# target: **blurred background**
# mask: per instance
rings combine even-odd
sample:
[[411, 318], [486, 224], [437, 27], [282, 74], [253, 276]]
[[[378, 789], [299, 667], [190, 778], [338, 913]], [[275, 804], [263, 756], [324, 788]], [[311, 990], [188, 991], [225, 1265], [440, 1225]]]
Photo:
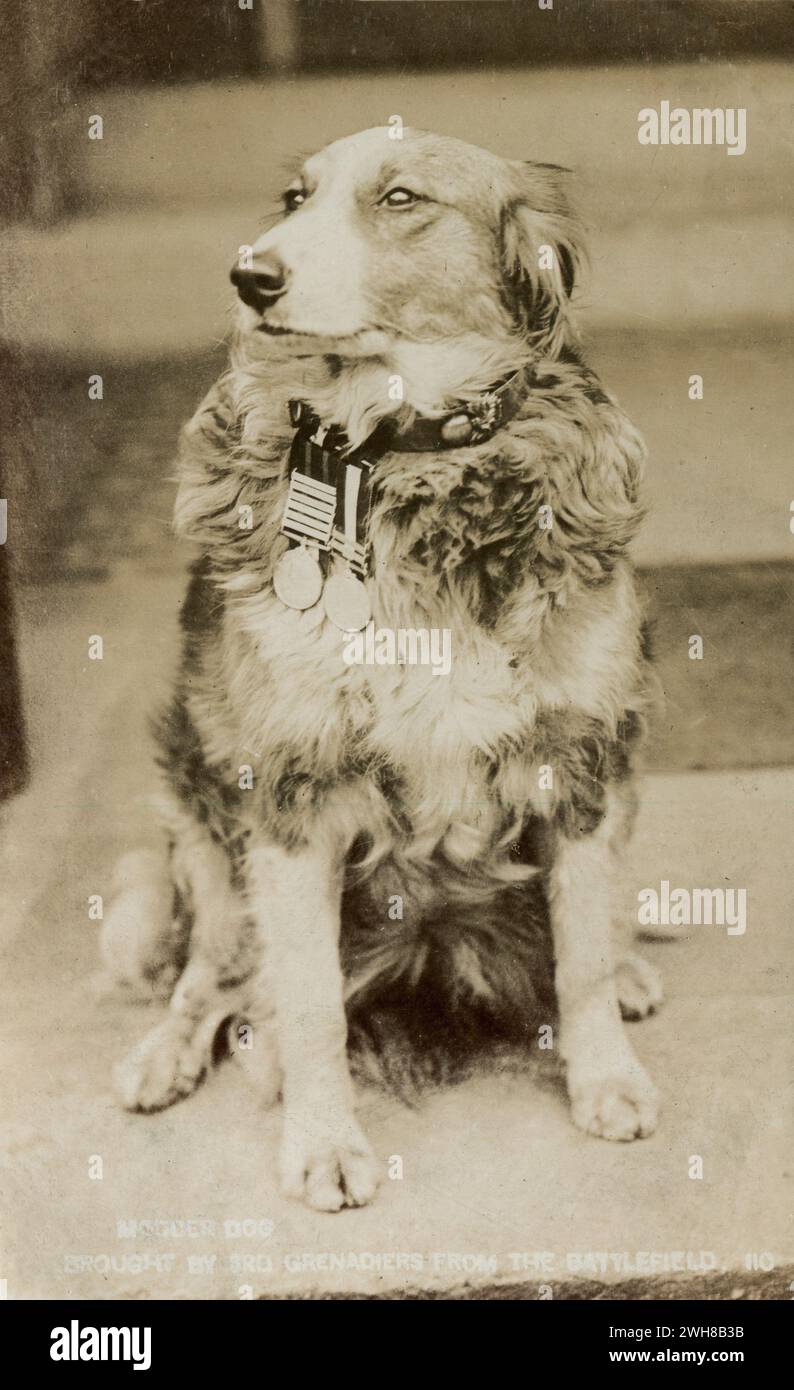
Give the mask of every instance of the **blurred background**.
[[[33, 714], [44, 692], [32, 654], [37, 642], [66, 661], [65, 689], [72, 686], [70, 621], [99, 631], [99, 612], [122, 584], [114, 641], [125, 648], [138, 637], [148, 584], [173, 613], [186, 557], [170, 538], [171, 464], [178, 429], [221, 367], [232, 296], [227, 268], [276, 205], [289, 160], [353, 130], [401, 116], [403, 123], [447, 132], [511, 156], [559, 162], [575, 170], [577, 196], [590, 237], [591, 269], [577, 296], [587, 352], [649, 440], [648, 518], [636, 549], [652, 605], [667, 702], [650, 760], [663, 769], [791, 763], [794, 742], [788, 710], [792, 663], [787, 611], [794, 398], [788, 385], [794, 315], [794, 181], [791, 176], [793, 5], [772, 0], [568, 0], [547, 11], [531, 0], [485, 3], [298, 0], [250, 0], [133, 0], [110, 9], [98, 0], [5, 0], [4, 36], [13, 82], [0, 164], [6, 199], [0, 250], [4, 408], [0, 495], [9, 501], [0, 625], [8, 658], [2, 689], [2, 778], [8, 792], [24, 783], [24, 718], [40, 751], [32, 766], [45, 769], [55, 754]], [[719, 147], [646, 147], [637, 141], [637, 112], [666, 100], [672, 105], [747, 108], [748, 144], [741, 157]], [[19, 611], [21, 658], [34, 667], [20, 698], [12, 640], [14, 607]], [[696, 665], [684, 658], [683, 636], [703, 634], [709, 659]], [[689, 400], [690, 375], [703, 377], [704, 400]], [[101, 398], [89, 397], [89, 377], [102, 376]]]
[[[276, 1139], [230, 1081], [147, 1127], [109, 1102], [109, 1064], [147, 1025], [116, 1007], [87, 1016], [87, 985], [98, 955], [86, 897], [110, 892], [115, 857], [154, 835], [147, 719], [167, 689], [178, 652], [177, 619], [188, 553], [170, 536], [175, 436], [221, 367], [232, 296], [227, 269], [277, 203], [286, 160], [393, 116], [516, 156], [569, 165], [591, 244], [591, 270], [577, 294], [586, 353], [648, 440], [647, 519], [635, 550], [652, 618], [666, 710], [656, 718], [640, 821], [625, 884], [627, 906], [648, 883], [750, 884], [751, 928], [743, 939], [702, 932], [664, 958], [669, 1006], [642, 1029], [641, 1043], [670, 1100], [657, 1146], [583, 1147], [552, 1096], [502, 1090], [482, 1114], [469, 1097], [456, 1130], [487, 1145], [470, 1170], [489, 1176], [488, 1134], [520, 1154], [514, 1181], [455, 1201], [461, 1178], [457, 1143], [444, 1169], [444, 1125], [416, 1117], [379, 1136], [385, 1154], [416, 1148], [415, 1172], [432, 1159], [426, 1205], [411, 1192], [395, 1230], [440, 1249], [488, 1248], [495, 1228], [474, 1219], [499, 1204], [515, 1250], [533, 1233], [534, 1248], [677, 1249], [766, 1250], [780, 1245], [786, 1068], [791, 893], [785, 876], [792, 800], [792, 482], [794, 299], [794, 179], [792, 173], [794, 6], [787, 0], [580, 0], [466, 3], [383, 0], [175, 0], [4, 0], [0, 40], [9, 61], [0, 156], [3, 220], [0, 236], [0, 498], [8, 499], [8, 541], [0, 546], [0, 800], [5, 800], [0, 867], [8, 997], [6, 1054], [18, 1119], [7, 1151], [26, 1160], [10, 1226], [19, 1286], [38, 1296], [107, 1296], [103, 1279], [65, 1280], [58, 1250], [104, 1249], [118, 1212], [148, 1214], [154, 1191], [165, 1214], [279, 1211], [284, 1239], [300, 1229], [297, 1211], [282, 1211], [250, 1135], [266, 1150]], [[747, 109], [748, 149], [639, 146], [637, 113], [666, 99], [673, 105]], [[521, 1177], [528, 1161], [580, 1197], [561, 1228], [544, 1186]], [[79, 1198], [74, 1175], [90, 1152], [108, 1154], [108, 1180]], [[709, 1153], [710, 1184], [679, 1182], [680, 1154]], [[704, 660], [689, 660], [689, 635], [704, 637]], [[103, 636], [103, 660], [88, 659], [90, 636]], [[689, 399], [690, 376], [703, 376], [703, 400]], [[206, 1133], [235, 1137], [207, 1153]], [[45, 1000], [48, 1028], [30, 1029]]]
[[[591, 272], [578, 297], [587, 350], [647, 437], [650, 446], [649, 519], [635, 553], [650, 574], [664, 648], [668, 620], [688, 607], [691, 630], [713, 633], [712, 660], [693, 683], [691, 670], [668, 674], [674, 718], [660, 734], [660, 765], [751, 765], [792, 755], [784, 695], [790, 669], [779, 564], [791, 555], [788, 467], [794, 412], [788, 377], [794, 308], [794, 181], [791, 177], [793, 6], [772, 0], [566, 0], [547, 11], [531, 0], [482, 3], [315, 0], [239, 0], [133, 0], [110, 8], [99, 0], [4, 0], [4, 37], [13, 83], [0, 162], [7, 220], [0, 243], [4, 398], [3, 485], [19, 605], [31, 585], [40, 592], [23, 612], [35, 626], [63, 600], [64, 586], [101, 584], [125, 562], [169, 573], [180, 563], [167, 531], [173, 491], [168, 476], [177, 429], [220, 367], [231, 298], [226, 269], [276, 203], [286, 161], [344, 134], [399, 114], [405, 123], [451, 133], [511, 156], [559, 162], [572, 168], [592, 251]], [[717, 147], [646, 147], [637, 143], [637, 112], [662, 100], [686, 106], [746, 107], [749, 148], [739, 157]], [[4, 768], [11, 787], [19, 712], [6, 688]], [[761, 718], [754, 695], [768, 645], [777, 654]], [[88, 375], [103, 377], [103, 399], [88, 400]], [[704, 400], [687, 397], [692, 373], [704, 377]], [[89, 139], [91, 117], [102, 117], [102, 139]], [[736, 652], [737, 622], [748, 645]]]

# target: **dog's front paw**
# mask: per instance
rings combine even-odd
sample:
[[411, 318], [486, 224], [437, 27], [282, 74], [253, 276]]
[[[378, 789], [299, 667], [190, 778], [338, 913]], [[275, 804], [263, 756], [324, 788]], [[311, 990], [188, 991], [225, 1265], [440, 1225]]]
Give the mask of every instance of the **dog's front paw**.
[[192, 1092], [200, 1081], [206, 1068], [206, 1055], [182, 1035], [169, 1018], [144, 1037], [115, 1069], [114, 1077], [116, 1092], [124, 1108], [128, 1110], [150, 1112], [163, 1109]]
[[639, 954], [629, 953], [618, 962], [616, 969], [616, 988], [622, 1016], [626, 1020], [637, 1020], [642, 1019], [655, 1012], [663, 1002], [663, 986], [660, 973]]
[[579, 1128], [592, 1135], [614, 1141], [628, 1141], [649, 1136], [656, 1127], [658, 1116], [658, 1093], [651, 1079], [636, 1059], [631, 1058], [614, 1069], [595, 1071], [591, 1068], [570, 1070], [568, 1083], [573, 1120]]
[[369, 1203], [375, 1195], [378, 1183], [376, 1160], [367, 1140], [353, 1116], [348, 1117], [331, 1131], [319, 1129], [315, 1118], [310, 1115], [298, 1117], [287, 1115], [285, 1119], [280, 1166], [282, 1189], [285, 1195], [303, 1200], [314, 1209], [333, 1212], [345, 1206], [356, 1207]]

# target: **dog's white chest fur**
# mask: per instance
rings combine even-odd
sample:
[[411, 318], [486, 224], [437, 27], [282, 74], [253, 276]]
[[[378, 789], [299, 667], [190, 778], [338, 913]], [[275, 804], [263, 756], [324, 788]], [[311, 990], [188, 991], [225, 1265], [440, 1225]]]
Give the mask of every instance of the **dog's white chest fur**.
[[[354, 757], [360, 764], [389, 769], [401, 815], [410, 823], [413, 846], [429, 855], [436, 844], [453, 839], [459, 856], [486, 852], [506, 821], [521, 815], [533, 796], [528, 762], [539, 701], [525, 670], [517, 671], [512, 653], [482, 629], [440, 613], [448, 625], [451, 659], [446, 674], [434, 674], [432, 663], [345, 662], [344, 654], [350, 639], [324, 618], [319, 608], [302, 613], [286, 609], [270, 592], [244, 600], [238, 609], [255, 652], [255, 662], [248, 661], [245, 700], [235, 699], [237, 709], [245, 708], [244, 744], [254, 752], [266, 745], [283, 745], [307, 753], [317, 768], [341, 769]], [[493, 769], [499, 765], [503, 796], [493, 790]]]
[[[441, 842], [461, 861], [499, 848], [510, 825], [519, 825], [529, 811], [549, 815], [553, 800], [541, 787], [536, 732], [539, 714], [569, 708], [596, 718], [607, 715], [615, 680], [623, 681], [635, 657], [615, 616], [620, 613], [622, 584], [580, 605], [575, 620], [563, 608], [536, 625], [534, 642], [506, 613], [504, 624], [487, 630], [440, 596], [432, 615], [402, 611], [399, 622], [416, 630], [430, 622], [448, 630], [450, 662], [446, 674], [435, 674], [432, 663], [344, 660], [351, 639], [326, 619], [321, 604], [302, 613], [284, 607], [270, 588], [234, 601], [233, 630], [243, 636], [244, 649], [228, 665], [238, 675], [232, 703], [241, 721], [241, 759], [267, 748], [284, 750], [284, 766], [299, 762], [317, 776], [350, 778], [357, 768], [388, 772], [392, 808], [409, 827], [413, 846], [429, 856]], [[374, 588], [376, 628], [387, 625]]]

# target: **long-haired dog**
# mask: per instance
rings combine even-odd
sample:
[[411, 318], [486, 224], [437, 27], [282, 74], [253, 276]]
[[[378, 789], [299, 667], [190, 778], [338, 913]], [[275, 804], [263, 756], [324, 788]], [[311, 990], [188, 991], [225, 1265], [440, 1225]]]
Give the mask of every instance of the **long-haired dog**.
[[[192, 1090], [205, 1070], [222, 1024], [269, 1098], [283, 1096], [283, 1189], [324, 1210], [368, 1202], [377, 1187], [377, 1163], [356, 1118], [350, 1053], [391, 1058], [464, 1052], [473, 1037], [535, 1040], [539, 1022], [557, 1026], [575, 1124], [591, 1134], [620, 1141], [650, 1134], [656, 1122], [656, 1091], [630, 1045], [620, 1016], [642, 1016], [659, 1000], [651, 969], [613, 945], [611, 879], [633, 815], [632, 764], [648, 695], [642, 615], [626, 550], [640, 519], [641, 438], [579, 356], [569, 306], [582, 244], [558, 167], [506, 160], [448, 137], [375, 128], [337, 142], [308, 160], [285, 194], [285, 214], [232, 273], [241, 301], [228, 367], [183, 433], [176, 530], [201, 547], [183, 613], [184, 655], [173, 701], [158, 726], [169, 844], [166, 874], [151, 856], [129, 856], [121, 868], [121, 894], [105, 929], [105, 952], [119, 975], [170, 983], [168, 1015], [119, 1068], [118, 1087], [127, 1108], [156, 1111]], [[322, 599], [297, 608], [276, 594], [273, 574], [289, 543], [281, 531], [290, 489], [290, 458], [300, 410], [342, 442], [336, 458], [372, 458], [366, 590], [376, 630], [450, 633], [451, 669], [441, 676], [423, 661], [346, 660], [344, 623], [330, 621]], [[315, 562], [320, 584], [346, 560], [321, 553]]]

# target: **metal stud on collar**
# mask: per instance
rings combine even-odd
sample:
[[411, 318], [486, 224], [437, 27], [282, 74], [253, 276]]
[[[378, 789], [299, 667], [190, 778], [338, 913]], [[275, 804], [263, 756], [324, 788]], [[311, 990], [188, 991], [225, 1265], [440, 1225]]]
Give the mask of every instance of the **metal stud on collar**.
[[470, 442], [477, 443], [489, 437], [498, 426], [501, 413], [501, 399], [495, 391], [483, 394], [465, 410], [451, 416], [441, 424], [439, 432], [442, 440], [446, 443], [458, 445]]

